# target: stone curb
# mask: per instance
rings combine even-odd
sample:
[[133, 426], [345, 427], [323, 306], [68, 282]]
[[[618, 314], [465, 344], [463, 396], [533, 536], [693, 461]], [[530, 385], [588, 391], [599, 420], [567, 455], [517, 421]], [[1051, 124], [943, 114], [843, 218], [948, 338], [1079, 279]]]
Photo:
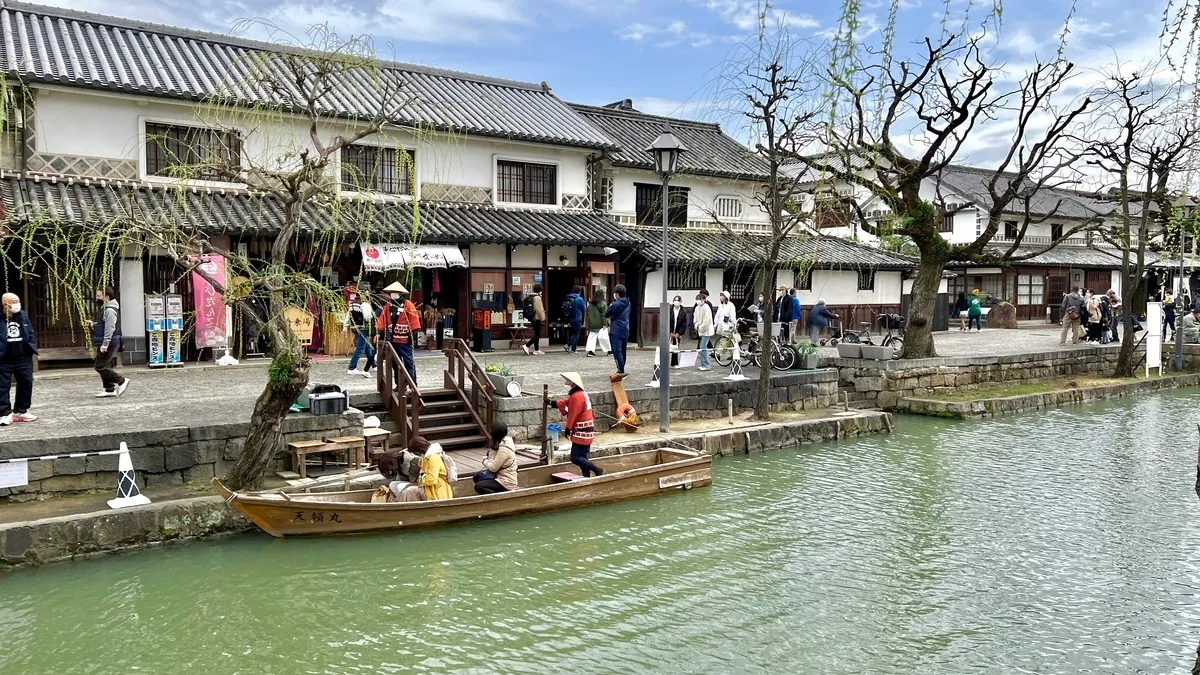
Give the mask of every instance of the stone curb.
[[952, 402], [919, 398], [902, 398], [897, 405], [897, 410], [909, 414], [964, 419], [991, 417], [1000, 415], [1131, 395], [1141, 393], [1196, 386], [1200, 384], [1200, 374], [1186, 374], [1158, 379], [1023, 395], [962, 402]]

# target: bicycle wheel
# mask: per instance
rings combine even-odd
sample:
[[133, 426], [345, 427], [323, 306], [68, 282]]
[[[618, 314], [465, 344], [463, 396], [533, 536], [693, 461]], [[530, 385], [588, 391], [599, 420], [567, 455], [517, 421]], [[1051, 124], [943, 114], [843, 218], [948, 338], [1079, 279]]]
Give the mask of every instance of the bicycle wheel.
[[743, 369], [752, 364], [758, 366], [761, 351], [756, 337], [743, 344], [739, 343], [738, 356], [739, 354], [739, 363]]
[[771, 365], [773, 369], [780, 371], [787, 371], [794, 367], [798, 356], [790, 346], [773, 345], [771, 356]]
[[713, 349], [713, 357], [716, 362], [723, 367], [727, 367], [731, 365], [733, 361], [733, 341], [727, 336], [723, 335], [716, 340]]
[[893, 348], [892, 359], [900, 359], [903, 352], [904, 344], [903, 338], [898, 337], [892, 337], [890, 340], [890, 344]]

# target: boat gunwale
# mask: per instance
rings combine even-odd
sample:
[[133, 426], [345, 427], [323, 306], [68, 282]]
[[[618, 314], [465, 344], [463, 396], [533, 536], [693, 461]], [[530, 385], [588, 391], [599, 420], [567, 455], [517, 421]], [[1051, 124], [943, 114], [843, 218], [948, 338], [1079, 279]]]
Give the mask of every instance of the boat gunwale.
[[[243, 493], [229, 490], [221, 485], [230, 495], [225, 500], [231, 504], [240, 503], [248, 505], [275, 507], [287, 505], [309, 505], [336, 506], [341, 509], [364, 510], [368, 511], [437, 509], [452, 506], [497, 502], [529, 496], [571, 490], [586, 486], [638, 477], [667, 469], [672, 471], [693, 466], [711, 465], [712, 456], [674, 448], [659, 448], [638, 453], [630, 453], [626, 456], [647, 453], [656, 453], [664, 449], [693, 455], [681, 459], [560, 483], [553, 483], [486, 495], [470, 495], [444, 500], [409, 502], [373, 502], [318, 500], [298, 498], [293, 494], [290, 499], [269, 497], [261, 494]], [[373, 492], [375, 488], [368, 490], [359, 490], [323, 494], [330, 495], [358, 495]], [[542, 465], [531, 469], [544, 468], [548, 465]], [[218, 484], [219, 480], [214, 478], [214, 484]]]

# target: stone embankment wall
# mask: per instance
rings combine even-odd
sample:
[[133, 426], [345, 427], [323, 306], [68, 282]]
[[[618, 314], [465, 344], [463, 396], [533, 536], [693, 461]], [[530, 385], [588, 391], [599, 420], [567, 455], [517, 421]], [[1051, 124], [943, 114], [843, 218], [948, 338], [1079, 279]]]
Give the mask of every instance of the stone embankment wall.
[[[834, 359], [842, 386], [848, 391], [851, 401], [862, 401], [884, 410], [893, 410], [902, 398], [922, 398], [941, 392], [957, 391], [999, 384], [1019, 384], [1041, 381], [1063, 376], [1102, 376], [1110, 374], [1115, 366], [1118, 352], [1116, 348], [1095, 348], [987, 357], [954, 357], [914, 360], [888, 361], [874, 361], [858, 359]], [[1200, 366], [1200, 351], [1192, 357], [1197, 361], [1191, 367]]]
[[[757, 382], [755, 378], [737, 381], [722, 380], [671, 387], [671, 417], [675, 420], [707, 419], [726, 416], [729, 400], [733, 399], [735, 412], [742, 412], [753, 407]], [[772, 377], [771, 408], [776, 411], [817, 409], [831, 405], [837, 400], [838, 371], [828, 368]], [[495, 419], [506, 424], [517, 443], [540, 439], [543, 407], [542, 398], [535, 396], [512, 398], [497, 396], [495, 400]], [[659, 388], [635, 387], [626, 379], [629, 402], [639, 414], [639, 424], [657, 423], [659, 406]], [[615, 414], [616, 403], [612, 391], [590, 392], [598, 430], [606, 431], [616, 423], [605, 415]], [[552, 409], [547, 419], [551, 422], [561, 422], [562, 416]], [[552, 391], [551, 396], [560, 396], [561, 392]]]
[[[0, 442], [0, 459], [43, 456], [117, 449], [122, 441], [129, 445], [131, 458], [141, 486], [171, 485], [210, 479], [224, 474], [240, 454], [248, 431], [248, 422], [169, 427], [159, 430], [62, 438]], [[115, 490], [117, 483], [117, 455], [29, 462], [29, 485], [0, 489], [0, 501], [25, 501], [43, 496], [99, 490]], [[339, 415], [315, 416], [304, 414], [291, 414], [285, 419], [283, 439], [277, 458], [279, 469], [286, 467], [290, 459], [286, 454], [286, 443], [295, 440], [308, 440], [334, 436], [362, 434], [362, 414], [356, 410]]]
[[908, 413], [960, 419], [988, 417], [1024, 411], [1124, 396], [1146, 392], [1200, 385], [1200, 373], [1182, 375], [1091, 387], [965, 402], [953, 402], [916, 398], [902, 398], [895, 409]]

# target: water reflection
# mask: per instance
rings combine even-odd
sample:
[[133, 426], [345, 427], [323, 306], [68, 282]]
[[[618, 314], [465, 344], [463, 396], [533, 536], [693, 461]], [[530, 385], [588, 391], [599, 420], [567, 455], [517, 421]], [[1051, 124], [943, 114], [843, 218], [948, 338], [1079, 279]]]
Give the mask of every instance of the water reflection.
[[229, 672], [496, 672], [1089, 673], [1174, 672], [1197, 659], [1200, 520], [1191, 486], [1200, 474], [1192, 429], [1200, 418], [1200, 396], [1183, 393], [978, 422], [901, 419], [896, 434], [715, 462], [715, 487], [667, 497], [412, 534], [277, 541], [258, 536], [175, 547], [10, 575], [0, 583], [0, 672], [179, 671], [181, 667]]

